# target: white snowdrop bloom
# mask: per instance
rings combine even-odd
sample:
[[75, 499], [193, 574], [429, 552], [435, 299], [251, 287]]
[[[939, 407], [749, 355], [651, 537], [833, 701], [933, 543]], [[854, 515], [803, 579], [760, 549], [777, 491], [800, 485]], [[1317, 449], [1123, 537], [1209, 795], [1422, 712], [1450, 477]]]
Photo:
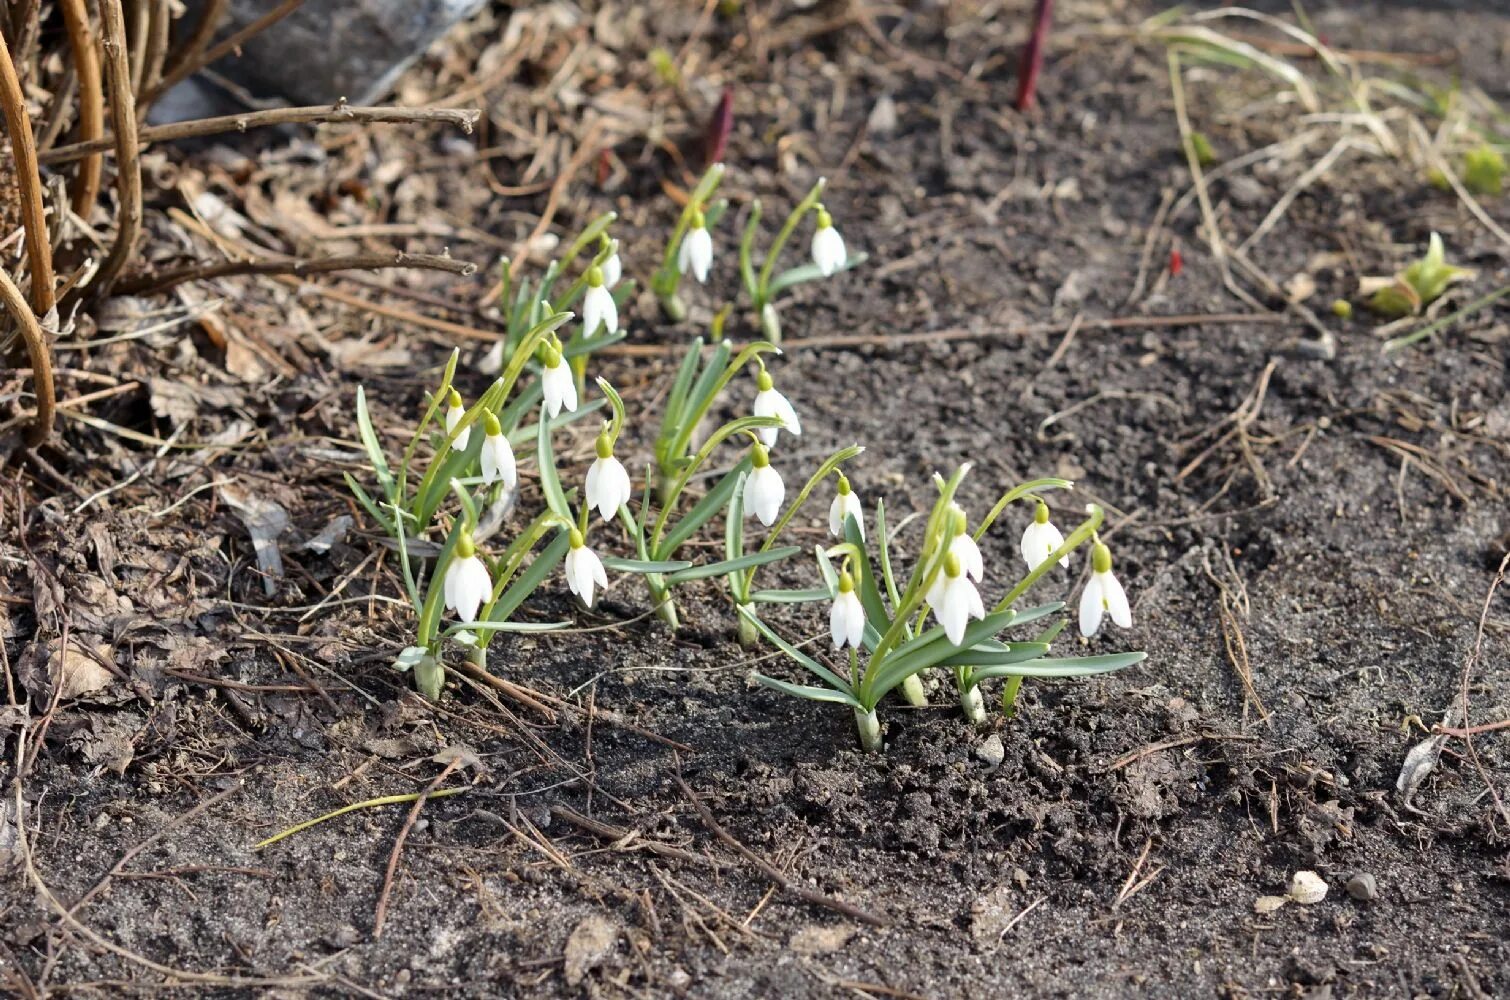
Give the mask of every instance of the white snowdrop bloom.
[[[445, 427], [448, 435], [453, 433], [465, 414], [462, 398], [454, 388], [450, 392], [445, 417]], [[457, 434], [451, 446], [458, 451], [465, 450], [470, 438], [470, 425]]]
[[622, 464], [612, 453], [612, 443], [605, 428], [596, 442], [596, 458], [589, 468], [586, 479], [586, 501], [589, 507], [598, 509], [604, 520], [612, 520], [622, 506], [628, 503], [632, 496], [632, 484], [628, 472]]
[[981, 619], [985, 617], [985, 608], [975, 585], [963, 570], [961, 560], [951, 551], [945, 555], [944, 566], [926, 596], [935, 617], [944, 630], [948, 639], [954, 645], [961, 645], [970, 618]]
[[485, 435], [480, 454], [481, 475], [485, 486], [500, 481], [507, 490], [514, 490], [517, 486], [517, 475], [515, 455], [507, 437], [503, 434], [497, 416], [489, 411], [484, 413], [484, 425]]
[[480, 608], [491, 596], [493, 586], [487, 567], [478, 556], [469, 533], [463, 531], [454, 550], [454, 555], [443, 580], [443, 595], [446, 607], [454, 612], [461, 621], [468, 622], [475, 621]]
[[617, 285], [622, 276], [622, 264], [618, 254], [615, 250], [601, 265], [604, 287], [611, 290]]
[[713, 248], [711, 236], [706, 228], [705, 220], [702, 211], [694, 212], [689, 230], [685, 233], [678, 252], [677, 263], [678, 272], [685, 275], [690, 273], [700, 283], [705, 283], [712, 264]]
[[752, 470], [746, 479], [743, 494], [743, 504], [746, 516], [754, 515], [767, 527], [771, 526], [777, 518], [784, 498], [785, 486], [779, 474], [770, 464], [767, 448], [756, 442], [751, 449]]
[[1089, 638], [1098, 631], [1104, 615], [1109, 613], [1113, 622], [1123, 628], [1130, 628], [1132, 623], [1129, 604], [1124, 589], [1111, 572], [1111, 555], [1109, 549], [1098, 540], [1093, 546], [1091, 552], [1092, 575], [1083, 592], [1079, 608], [1079, 626], [1082, 636]]
[[983, 558], [976, 542], [967, 530], [967, 517], [963, 509], [951, 503], [951, 529], [953, 533], [948, 550], [959, 559], [964, 574], [978, 582], [983, 582]]
[[555, 419], [563, 409], [569, 412], [574, 412], [578, 405], [576, 386], [571, 370], [556, 347], [552, 346], [546, 350], [541, 379], [544, 406], [550, 417]]
[[597, 335], [600, 331], [610, 336], [618, 331], [618, 316], [617, 307], [602, 270], [595, 267], [588, 271], [588, 282], [583, 301], [583, 336], [589, 338]]
[[865, 538], [864, 509], [857, 495], [853, 493], [848, 479], [841, 472], [839, 476], [837, 492], [829, 511], [829, 530], [832, 535], [839, 538], [844, 538], [846, 519], [852, 516], [856, 523], [861, 539]]
[[[1022, 536], [1020, 547], [1022, 556], [1030, 572], [1037, 569], [1058, 548], [1064, 543], [1063, 535], [1049, 520], [1049, 510], [1046, 504], [1040, 502], [1036, 507], [1034, 519], [1025, 530]], [[1071, 565], [1067, 552], [1059, 561], [1061, 566], [1067, 568]]]
[[811, 259], [824, 277], [830, 276], [842, 267], [847, 257], [844, 241], [832, 223], [832, 218], [825, 208], [820, 206], [817, 211], [817, 226], [811, 243]]
[[863, 641], [865, 622], [865, 614], [850, 573], [846, 571], [841, 574], [837, 593], [831, 610], [830, 629], [835, 649], [843, 649], [846, 645], [859, 650]]
[[775, 417], [781, 421], [781, 427], [762, 427], [755, 431], [767, 449], [775, 446], [781, 429], [785, 429], [794, 436], [802, 435], [800, 420], [794, 408], [784, 395], [774, 388], [773, 378], [762, 366], [757, 376], [757, 392], [753, 404], [753, 415], [757, 417]]
[[564, 570], [569, 589], [589, 608], [594, 604], [595, 587], [607, 587], [607, 579], [603, 564], [597, 555], [585, 545], [585, 541], [578, 530], [572, 528], [570, 536], [570, 549], [565, 559]]

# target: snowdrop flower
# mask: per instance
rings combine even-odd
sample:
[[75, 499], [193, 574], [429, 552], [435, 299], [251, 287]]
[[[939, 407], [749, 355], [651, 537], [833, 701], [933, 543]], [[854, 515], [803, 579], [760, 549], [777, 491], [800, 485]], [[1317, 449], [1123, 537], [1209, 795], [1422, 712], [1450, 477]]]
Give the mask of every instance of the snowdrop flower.
[[973, 579], [978, 583], [983, 581], [983, 558], [976, 542], [967, 530], [967, 518], [964, 510], [957, 505], [951, 504], [951, 529], [953, 533], [949, 546], [949, 552], [957, 557], [965, 575]]
[[627, 470], [613, 454], [613, 444], [606, 426], [596, 441], [596, 458], [589, 468], [586, 479], [586, 501], [589, 508], [597, 508], [604, 520], [612, 520], [622, 506], [628, 503], [632, 495], [632, 484]]
[[856, 522], [862, 542], [865, 536], [864, 517], [863, 507], [857, 495], [853, 493], [847, 477], [840, 473], [838, 479], [837, 492], [829, 510], [829, 528], [832, 535], [839, 538], [844, 538], [846, 519], [852, 516]]
[[752, 444], [750, 455], [753, 467], [745, 482], [743, 494], [743, 504], [746, 516], [753, 514], [768, 528], [775, 522], [784, 498], [785, 488], [780, 475], [770, 464], [768, 451], [762, 444], [756, 442]]
[[781, 421], [781, 427], [762, 427], [755, 431], [767, 449], [775, 446], [781, 429], [785, 429], [794, 436], [801, 436], [801, 425], [797, 413], [785, 396], [774, 388], [773, 379], [762, 365], [757, 376], [757, 392], [753, 405], [753, 415], [757, 417], [775, 417]]
[[835, 649], [842, 649], [847, 645], [856, 649], [861, 648], [864, 633], [865, 617], [863, 607], [857, 594], [852, 576], [847, 570], [840, 575], [837, 594], [831, 610], [830, 627]]
[[[462, 399], [459, 393], [453, 388], [450, 392], [444, 420], [447, 434], [452, 434], [463, 417], [465, 412]], [[452, 446], [456, 451], [465, 450], [470, 438], [470, 425], [455, 436]]]
[[617, 285], [622, 276], [622, 266], [620, 258], [616, 250], [601, 264], [601, 271], [603, 278], [603, 286], [611, 291]]
[[543, 350], [543, 370], [541, 375], [543, 396], [543, 404], [551, 418], [556, 418], [563, 409], [573, 413], [577, 408], [578, 402], [575, 382], [569, 366], [563, 359], [560, 349], [552, 343]]
[[951, 550], [945, 555], [943, 567], [928, 592], [927, 599], [932, 608], [934, 616], [943, 627], [949, 641], [957, 646], [962, 643], [969, 618], [984, 619], [985, 610], [982, 600], [974, 584], [964, 571], [961, 559]]
[[1083, 592], [1079, 608], [1079, 626], [1082, 636], [1089, 638], [1098, 631], [1104, 614], [1109, 613], [1114, 623], [1123, 628], [1130, 628], [1132, 623], [1129, 604], [1124, 589], [1111, 572], [1112, 561], [1109, 548], [1097, 539], [1091, 550], [1091, 561], [1092, 575]]
[[497, 416], [490, 411], [485, 411], [483, 419], [485, 436], [480, 455], [481, 470], [484, 486], [500, 481], [507, 490], [514, 490], [517, 486], [517, 477], [515, 456], [507, 437], [503, 435]]
[[597, 335], [600, 330], [610, 336], [618, 331], [618, 316], [617, 307], [606, 280], [606, 276], [601, 268], [594, 267], [588, 270], [587, 287], [584, 295], [582, 311], [583, 317], [583, 337], [590, 338]]
[[[1036, 507], [1034, 519], [1025, 530], [1022, 536], [1020, 547], [1022, 556], [1030, 572], [1037, 569], [1058, 548], [1065, 542], [1061, 533], [1049, 520], [1050, 513], [1046, 504], [1040, 501]], [[1059, 559], [1060, 565], [1066, 568], [1070, 567], [1070, 559], [1067, 553]]]
[[832, 219], [828, 211], [821, 204], [817, 209], [817, 226], [811, 243], [811, 259], [824, 277], [829, 277], [842, 267], [847, 257], [844, 241], [832, 223]]
[[691, 227], [684, 236], [678, 252], [677, 269], [680, 274], [691, 273], [699, 283], [705, 283], [712, 263], [713, 246], [702, 211], [698, 210], [692, 216]]
[[606, 587], [607, 581], [603, 564], [597, 555], [587, 547], [581, 532], [574, 528], [570, 532], [570, 549], [565, 559], [564, 570], [569, 589], [589, 608], [594, 604], [595, 586]]
[[446, 607], [455, 612], [459, 620], [466, 622], [475, 621], [482, 604], [491, 597], [493, 584], [486, 566], [478, 556], [470, 533], [463, 529], [458, 539], [452, 560], [446, 572], [443, 583], [443, 595]]

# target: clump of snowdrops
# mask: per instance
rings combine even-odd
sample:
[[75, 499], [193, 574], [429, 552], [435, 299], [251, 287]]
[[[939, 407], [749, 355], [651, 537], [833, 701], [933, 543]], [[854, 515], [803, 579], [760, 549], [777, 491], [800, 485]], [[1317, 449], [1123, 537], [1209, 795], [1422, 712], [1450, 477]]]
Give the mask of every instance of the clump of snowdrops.
[[[826, 278], [864, 262], [865, 254], [849, 254], [821, 198], [821, 179], [789, 214], [757, 269], [753, 261], [761, 207], [751, 207], [738, 255], [741, 283], [765, 338], [737, 347], [723, 333], [732, 305], [718, 312], [708, 337], [693, 339], [664, 394], [651, 387], [645, 397], [664, 400], [642, 459], [626, 402], [606, 379], [587, 377], [594, 353], [622, 339], [630, 289], [610, 230], [612, 213], [596, 218], [536, 282], [516, 278], [504, 263], [504, 331], [477, 367], [497, 379], [469, 406], [457, 382], [460, 354], [453, 352], [400, 455], [390, 462], [372, 423], [364, 390], [356, 395], [358, 427], [375, 490], [347, 476], [352, 491], [395, 549], [416, 632], [395, 662], [430, 699], [442, 695], [447, 656], [460, 655], [486, 670], [490, 645], [499, 632], [552, 632], [568, 623], [514, 620], [528, 599], [559, 572], [581, 608], [592, 609], [614, 574], [640, 578], [649, 607], [668, 629], [680, 628], [676, 591], [686, 585], [721, 585], [742, 644], [767, 641], [820, 682], [816, 687], [762, 675], [757, 680], [784, 693], [852, 708], [862, 747], [881, 748], [880, 701], [895, 689], [912, 705], [926, 704], [923, 674], [937, 670], [950, 677], [967, 718], [985, 719], [984, 682], [1005, 680], [1000, 703], [1010, 716], [1023, 678], [1077, 677], [1117, 670], [1144, 659], [1140, 652], [1069, 658], [1049, 656], [1062, 619], [1025, 638], [1005, 638], [1006, 632], [1054, 618], [1065, 602], [1017, 607], [1030, 588], [1088, 543], [1091, 573], [1079, 603], [1080, 632], [1091, 637], [1105, 618], [1130, 627], [1130, 608], [1097, 532], [1103, 513], [1094, 506], [1066, 538], [1053, 526], [1043, 494], [1072, 487], [1061, 479], [1035, 479], [1008, 490], [973, 531], [955, 496], [968, 465], [942, 479], [911, 569], [903, 574], [893, 555], [884, 502], [876, 502], [873, 527], [843, 465], [864, 451], [858, 444], [836, 449], [806, 475], [788, 503], [786, 446], [804, 434], [799, 409], [780, 380], [776, 296], [796, 284]], [[692, 193], [650, 285], [669, 317], [682, 318], [681, 277], [707, 280], [715, 257], [710, 230], [728, 206], [713, 199], [724, 170], [715, 165]], [[816, 577], [808, 588], [757, 587], [758, 572], [801, 554], [799, 546], [778, 544], [798, 512], [820, 494], [828, 501], [828, 527], [836, 542], [815, 548]], [[981, 595], [986, 569], [978, 542], [1006, 512], [1030, 508], [1020, 545], [1027, 569], [988, 611]], [[833, 656], [782, 637], [788, 626], [767, 617], [784, 606], [815, 603], [828, 608]], [[781, 252], [809, 215], [813, 220], [808, 263], [776, 272]], [[575, 455], [571, 425], [597, 412], [602, 416], [585, 470]], [[540, 497], [520, 504], [520, 465], [533, 461]], [[694, 558], [721, 547], [719, 558]]]

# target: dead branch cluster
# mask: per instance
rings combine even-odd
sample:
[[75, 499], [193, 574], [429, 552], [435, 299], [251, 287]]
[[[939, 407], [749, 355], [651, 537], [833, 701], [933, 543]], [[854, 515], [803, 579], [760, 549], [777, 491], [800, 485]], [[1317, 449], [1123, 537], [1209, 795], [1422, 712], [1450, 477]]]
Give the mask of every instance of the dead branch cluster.
[[52, 343], [82, 310], [95, 307], [114, 292], [158, 290], [187, 281], [236, 274], [303, 274], [390, 267], [427, 268], [471, 274], [471, 266], [445, 256], [420, 254], [364, 254], [307, 259], [280, 255], [185, 265], [160, 274], [128, 274], [137, 268], [150, 175], [143, 168], [143, 151], [153, 143], [277, 125], [441, 122], [471, 131], [479, 112], [441, 108], [362, 108], [339, 103], [324, 107], [279, 108], [146, 128], [147, 111], [163, 93], [298, 9], [304, 0], [285, 0], [259, 19], [218, 39], [227, 5], [222, 0], [206, 3], [192, 25], [172, 23], [180, 6], [168, 0], [8, 0], [0, 6], [0, 105], [14, 170], [14, 207], [0, 199], [0, 241], [8, 242], [17, 227], [23, 252], [0, 275], [1, 337], [27, 356], [35, 404], [28, 414], [27, 442], [34, 447], [49, 438], [58, 406], [53, 383]]

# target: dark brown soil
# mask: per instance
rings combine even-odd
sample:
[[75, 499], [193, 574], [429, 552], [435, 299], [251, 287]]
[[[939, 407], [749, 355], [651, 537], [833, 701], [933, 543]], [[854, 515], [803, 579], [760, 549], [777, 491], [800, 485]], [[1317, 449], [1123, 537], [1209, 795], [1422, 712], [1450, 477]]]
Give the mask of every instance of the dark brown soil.
[[[1453, 740], [1410, 798], [1395, 783], [1423, 727], [1510, 719], [1510, 610], [1503, 591], [1484, 609], [1506, 543], [1510, 440], [1507, 309], [1485, 311], [1414, 350], [1383, 357], [1371, 317], [1335, 321], [1325, 307], [1364, 274], [1390, 273], [1441, 231], [1454, 258], [1480, 271], [1459, 305], [1510, 280], [1505, 245], [1399, 160], [1349, 157], [1301, 196], [1250, 256], [1280, 283], [1306, 271], [1338, 347], [1332, 359], [1303, 344], [1313, 333], [1257, 288], [1264, 314], [1227, 291], [1190, 207], [1152, 238], [1146, 282], [1137, 273], [1164, 192], [1189, 188], [1162, 52], [1098, 30], [1137, 23], [1152, 7], [1063, 3], [1036, 114], [1009, 110], [1026, 3], [930, 7], [865, 28], [840, 5], [714, 21], [693, 47], [707, 78], [668, 103], [668, 134], [691, 158], [719, 84], [737, 88], [729, 195], [786, 205], [825, 173], [834, 219], [871, 264], [787, 302], [780, 382], [801, 409], [806, 434], [780, 455], [793, 475], [851, 440], [871, 446], [850, 473], [862, 495], [904, 512], [929, 503], [929, 473], [974, 460], [965, 506], [981, 513], [1003, 485], [1032, 474], [1067, 474], [1104, 505], [1136, 624], [1091, 646], [1148, 649], [1147, 663], [1105, 679], [1027, 686], [1020, 716], [976, 733], [939, 690], [934, 710], [886, 706], [887, 753], [857, 752], [849, 717], [750, 684], [754, 656], [734, 642], [730, 609], [713, 588], [691, 596], [677, 637], [644, 616], [644, 595], [626, 578], [572, 635], [500, 638], [492, 668], [519, 685], [618, 716], [537, 708], [459, 681], [437, 707], [421, 702], [389, 665], [408, 627], [392, 574], [362, 522], [325, 553], [302, 546], [350, 506], [339, 473], [356, 467], [350, 398], [364, 381], [395, 441], [449, 348], [447, 338], [358, 313], [341, 328], [261, 330], [289, 371], [235, 379], [200, 329], [182, 354], [172, 334], [101, 351], [87, 362], [194, 384], [185, 441], [209, 441], [237, 420], [251, 427], [233, 446], [168, 453], [80, 422], [4, 490], [4, 647], [22, 706], [3, 710], [28, 759], [20, 791], [35, 878], [22, 865], [14, 797], [0, 809], [2, 967], [12, 992], [102, 996], [178, 987], [204, 994], [711, 997], [1495, 996], [1510, 993], [1507, 731]], [[1509, 96], [1510, 21], [1498, 13], [1327, 5], [1310, 11], [1334, 45], [1421, 55], [1402, 72], [1453, 73]], [[584, 172], [555, 220], [562, 231], [615, 206], [630, 272], [648, 277], [673, 206], [660, 190], [687, 177], [648, 139], [615, 147], [628, 178], [609, 196]], [[1192, 118], [1225, 159], [1302, 129], [1265, 77], [1204, 68], [1186, 73]], [[510, 244], [531, 230], [547, 196], [489, 196], [481, 171], [513, 184], [534, 153], [526, 148], [435, 182], [414, 212], [444, 210]], [[639, 302], [630, 343], [668, 347], [602, 363], [638, 412], [652, 411], [674, 352], [734, 287], [731, 254], [686, 325], [670, 328]], [[258, 840], [348, 803], [424, 789], [459, 751], [467, 793], [426, 803], [404, 846], [380, 940], [373, 913], [407, 805], [360, 810], [257, 852]], [[1212, 186], [1224, 233], [1240, 241], [1335, 138]], [[680, 49], [696, 16], [635, 11], [615, 60], [594, 63], [588, 94], [645, 82], [648, 48]], [[216, 484], [230, 479], [292, 512], [270, 598], [242, 524]], [[116, 679], [83, 698], [49, 706], [41, 652], [65, 635], [106, 662]], [[676, 780], [677, 772], [726, 833], [801, 886], [881, 917], [880, 927], [780, 888], [709, 828]], [[447, 42], [400, 93], [449, 93], [440, 68], [491, 43], [503, 15]], [[113, 425], [167, 438], [177, 423], [139, 391], [88, 411]], [[1254, 911], [1306, 868], [1330, 885], [1324, 902]], [[384, 369], [327, 345], [342, 338], [410, 352], [404, 365]], [[274, 284], [229, 281], [247, 315], [277, 315]], [[986, 546], [996, 589], [1014, 562], [1014, 527], [1003, 524]], [[374, 139], [386, 157], [434, 158], [438, 138]], [[558, 581], [529, 610], [542, 621], [573, 613]], [[480, 297], [483, 277], [427, 288], [458, 304]], [[498, 94], [553, 78], [543, 54]], [[1373, 876], [1377, 898], [1358, 902], [1343, 887], [1355, 873]], [[782, 620], [794, 635], [819, 632], [817, 610]], [[822, 537], [817, 509], [798, 520], [805, 546]], [[175, 157], [187, 172], [221, 169], [202, 153]], [[487, 260], [494, 244], [456, 242], [454, 254]], [[1154, 322], [1186, 314], [1241, 315], [1230, 322]], [[977, 751], [999, 735], [1005, 758], [993, 769]], [[897, 113], [894, 132], [873, 111], [884, 94]], [[423, 222], [400, 206], [367, 221]], [[585, 37], [562, 29], [554, 60]], [[142, 473], [76, 515], [86, 497]], [[1510, 201], [1483, 207], [1510, 226]]]

